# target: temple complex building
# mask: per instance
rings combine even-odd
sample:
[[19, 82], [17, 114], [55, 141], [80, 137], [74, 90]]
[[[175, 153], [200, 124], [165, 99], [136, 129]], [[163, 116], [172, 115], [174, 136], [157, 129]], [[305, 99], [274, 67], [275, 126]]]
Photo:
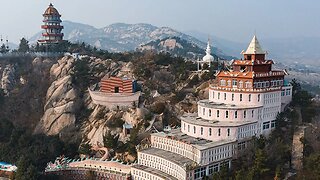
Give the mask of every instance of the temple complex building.
[[93, 103], [105, 106], [111, 108], [118, 108], [127, 107], [138, 106], [140, 94], [142, 93], [136, 91], [137, 87], [137, 84], [135, 80], [124, 77], [107, 77], [107, 76], [101, 79], [99, 91], [94, 91], [89, 89], [89, 92], [91, 97], [93, 101]]
[[[246, 151], [253, 138], [261, 135], [268, 136], [276, 125], [276, 117], [290, 102], [292, 98], [292, 87], [284, 79], [286, 71], [273, 69], [273, 60], [266, 59], [266, 53], [262, 49], [256, 36], [254, 36], [246, 51], [242, 51], [243, 59], [232, 61], [230, 69], [217, 72], [214, 80], [210, 81], [209, 92], [209, 98], [198, 101], [198, 111], [194, 113], [186, 113], [180, 117], [181, 121], [181, 127], [177, 128], [166, 127], [163, 132], [152, 133], [150, 137], [150, 144], [137, 146], [138, 161], [131, 164], [124, 164], [103, 159], [91, 159], [71, 161], [61, 169], [60, 161], [47, 165], [46, 173], [57, 173], [66, 172], [76, 176], [74, 172], [83, 176], [84, 171], [93, 170], [97, 178], [145, 180], [201, 180], [206, 176], [210, 178], [223, 168], [231, 168], [233, 160], [241, 156], [241, 152]], [[106, 77], [101, 80], [99, 92], [88, 89], [94, 103], [109, 106], [115, 105], [120, 106], [127, 106], [139, 100], [139, 95], [136, 96], [135, 80], [118, 77]], [[124, 129], [126, 134], [130, 134], [131, 125], [125, 124]]]
[[37, 41], [41, 44], [52, 44], [60, 42], [63, 40], [63, 36], [64, 34], [62, 32], [63, 27], [61, 24], [61, 16], [56, 8], [51, 4], [49, 6], [44, 13], [43, 16], [44, 17], [43, 22], [44, 23], [41, 27], [44, 31], [42, 34], [42, 38]]
[[150, 147], [138, 149], [138, 165], [132, 166], [132, 178], [136, 180], [158, 179], [198, 180], [206, 176], [210, 176], [219, 171], [223, 167], [231, 168], [231, 161], [241, 155], [240, 152], [247, 148], [250, 141], [254, 136], [267, 135], [275, 128], [277, 114], [291, 101], [292, 87], [284, 82], [284, 77], [287, 73], [282, 70], [274, 70], [272, 67], [274, 61], [266, 59], [266, 53], [262, 49], [256, 36], [254, 36], [247, 50], [242, 52], [244, 60], [233, 60], [231, 69], [226, 71], [218, 71], [216, 74], [216, 80], [211, 83], [209, 90], [209, 99], [200, 100], [198, 103], [198, 112], [193, 114], [188, 113], [181, 116], [181, 128], [173, 129], [170, 131], [151, 134], [151, 143]]

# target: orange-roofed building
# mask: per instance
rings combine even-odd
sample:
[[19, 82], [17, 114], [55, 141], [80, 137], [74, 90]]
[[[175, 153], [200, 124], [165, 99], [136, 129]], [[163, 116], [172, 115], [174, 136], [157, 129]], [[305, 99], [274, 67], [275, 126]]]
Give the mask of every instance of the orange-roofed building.
[[129, 78], [123, 77], [109, 77], [105, 76], [100, 82], [100, 90], [98, 91], [93, 91], [89, 89], [89, 92], [94, 103], [97, 104], [112, 108], [128, 107], [137, 106], [139, 102], [139, 98], [141, 93], [136, 91], [137, 87], [137, 84], [135, 80]]

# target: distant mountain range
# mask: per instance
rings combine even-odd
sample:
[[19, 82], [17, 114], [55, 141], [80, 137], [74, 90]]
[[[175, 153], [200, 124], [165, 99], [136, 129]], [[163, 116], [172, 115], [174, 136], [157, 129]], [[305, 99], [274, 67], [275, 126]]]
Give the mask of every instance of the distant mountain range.
[[[89, 25], [67, 21], [63, 21], [64, 28], [63, 32], [65, 35], [65, 39], [75, 42], [85, 42], [98, 48], [104, 49], [115, 52], [128, 51], [136, 50], [138, 48], [142, 45], [147, 44], [153, 41], [158, 41], [168, 38], [177, 37], [199, 47], [205, 50], [208, 34], [194, 31], [180, 32], [168, 27], [157, 27], [150, 24], [145, 24], [141, 23], [137, 24], [132, 24], [118, 23], [112, 24], [103, 28], [96, 28]], [[316, 38], [312, 37], [308, 38], [304, 37], [294, 38], [282, 38], [264, 39], [258, 36], [258, 37], [263, 49], [269, 52], [268, 57], [281, 62], [296, 62], [300, 63], [320, 65], [320, 37]], [[214, 36], [210, 34], [212, 43], [215, 48], [212, 48], [212, 54], [215, 54], [220, 57], [227, 59], [231, 59], [235, 57], [241, 58], [240, 52], [247, 48], [248, 44], [252, 37], [248, 37], [248, 41], [243, 43], [235, 42]], [[41, 32], [39, 32], [30, 39], [31, 44], [41, 37]]]
[[[148, 43], [141, 45], [136, 49], [139, 51], [154, 51], [159, 53], [160, 52], [167, 52], [174, 55], [179, 56], [185, 57], [193, 60], [201, 58], [205, 55], [205, 51], [197, 45], [184, 39], [182, 39], [178, 37], [168, 37], [166, 38], [152, 41]], [[216, 59], [221, 58], [213, 52], [214, 53], [211, 53]], [[232, 57], [226, 57], [230, 59]]]
[[[158, 27], [148, 24], [130, 24], [120, 23], [112, 24], [103, 28], [98, 29], [92, 26], [79, 23], [75, 23], [70, 21], [63, 21], [64, 28], [63, 33], [65, 34], [64, 38], [73, 42], [84, 42], [94, 46], [98, 48], [104, 49], [115, 52], [128, 51], [136, 50], [138, 48], [142, 45], [155, 41], [162, 40], [166, 38], [176, 37], [186, 41], [204, 50], [207, 44], [193, 37], [180, 32], [168, 27]], [[218, 48], [214, 47], [212, 52], [218, 56], [225, 59], [231, 59], [232, 57], [225, 54]], [[35, 43], [41, 36], [41, 31], [28, 40], [32, 43]]]

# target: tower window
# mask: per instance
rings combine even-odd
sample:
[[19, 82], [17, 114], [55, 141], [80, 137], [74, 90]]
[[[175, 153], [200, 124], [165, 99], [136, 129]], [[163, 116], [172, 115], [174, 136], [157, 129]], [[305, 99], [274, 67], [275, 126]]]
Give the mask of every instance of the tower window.
[[227, 136], [230, 136], [230, 129], [228, 127], [227, 132]]
[[243, 88], [243, 81], [239, 81], [239, 88]]
[[203, 135], [203, 127], [201, 127], [200, 131], [201, 129], [201, 135]]
[[232, 101], [234, 101], [234, 94], [232, 94]]
[[252, 110], [252, 117], [254, 117], [254, 110]]
[[209, 117], [211, 117], [211, 109], [209, 109]]
[[246, 66], [240, 66], [240, 71], [245, 71]]
[[227, 83], [227, 84], [230, 88], [231, 84], [231, 80], [228, 80]]
[[219, 127], [218, 132], [218, 136], [221, 136], [221, 129]]
[[258, 94], [258, 102], [260, 102], [260, 94]]
[[246, 112], [245, 110], [243, 116], [244, 114], [244, 118], [246, 118]]
[[218, 92], [218, 99], [220, 99], [220, 92]]
[[238, 114], [236, 110], [235, 113], [235, 118], [237, 118]]
[[219, 119], [219, 110], [217, 110], [217, 116]]
[[233, 86], [237, 86], [237, 80], [232, 80], [232, 84]]
[[240, 94], [240, 101], [242, 101], [242, 94]]
[[188, 125], [188, 132], [190, 132], [190, 125]]
[[195, 126], [193, 127], [194, 133], [195, 135], [196, 132], [196, 127]]
[[251, 100], [251, 94], [249, 94], [249, 98], [248, 99], [250, 103]]
[[226, 93], [224, 93], [224, 100], [226, 100]]
[[225, 113], [225, 117], [228, 118], [228, 114], [229, 114], [227, 110]]
[[114, 87], [114, 91], [115, 93], [119, 93], [119, 87]]
[[209, 128], [209, 136], [213, 135], [212, 134], [212, 130], [213, 129]]

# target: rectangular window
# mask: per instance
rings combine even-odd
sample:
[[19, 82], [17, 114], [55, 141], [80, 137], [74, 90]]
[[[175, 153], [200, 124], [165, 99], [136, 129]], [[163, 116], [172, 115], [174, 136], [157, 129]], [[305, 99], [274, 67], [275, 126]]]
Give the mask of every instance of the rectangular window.
[[271, 128], [270, 127], [270, 122], [268, 121], [269, 122], [264, 122], [263, 125], [263, 130]]
[[274, 128], [276, 125], [276, 121], [274, 120], [272, 121], [271, 122], [271, 128]]
[[201, 135], [203, 135], [203, 127], [201, 127]]
[[218, 92], [218, 99], [220, 99], [220, 92]]
[[213, 129], [209, 128], [209, 136], [213, 135], [212, 134], [212, 130]]
[[249, 98], [248, 99], [250, 103], [251, 100], [251, 94], [249, 94]]
[[236, 119], [238, 115], [237, 111], [235, 111], [235, 119]]
[[218, 136], [222, 135], [221, 134], [221, 129], [219, 127], [218, 132]]
[[230, 129], [228, 127], [227, 132], [227, 136], [230, 136]]
[[212, 95], [212, 99], [214, 99], [215, 92], [213, 90]]
[[254, 116], [254, 110], [252, 110], [252, 119]]
[[226, 93], [224, 93], [224, 100], [226, 100]]
[[193, 127], [194, 133], [195, 135], [196, 132], [196, 127], [195, 126]]
[[234, 94], [232, 94], [232, 101], [234, 101]]
[[229, 114], [227, 110], [225, 113], [225, 117], [228, 118], [228, 114]]
[[219, 119], [219, 110], [217, 110], [217, 116]]
[[246, 118], [246, 111], [244, 111], [244, 115], [243, 113], [244, 118]]
[[260, 102], [260, 94], [258, 94], [258, 102]]
[[188, 132], [190, 132], [190, 125], [188, 125]]
[[242, 101], [242, 94], [240, 94], [240, 101]]
[[205, 115], [205, 108], [203, 108], [203, 115]]

